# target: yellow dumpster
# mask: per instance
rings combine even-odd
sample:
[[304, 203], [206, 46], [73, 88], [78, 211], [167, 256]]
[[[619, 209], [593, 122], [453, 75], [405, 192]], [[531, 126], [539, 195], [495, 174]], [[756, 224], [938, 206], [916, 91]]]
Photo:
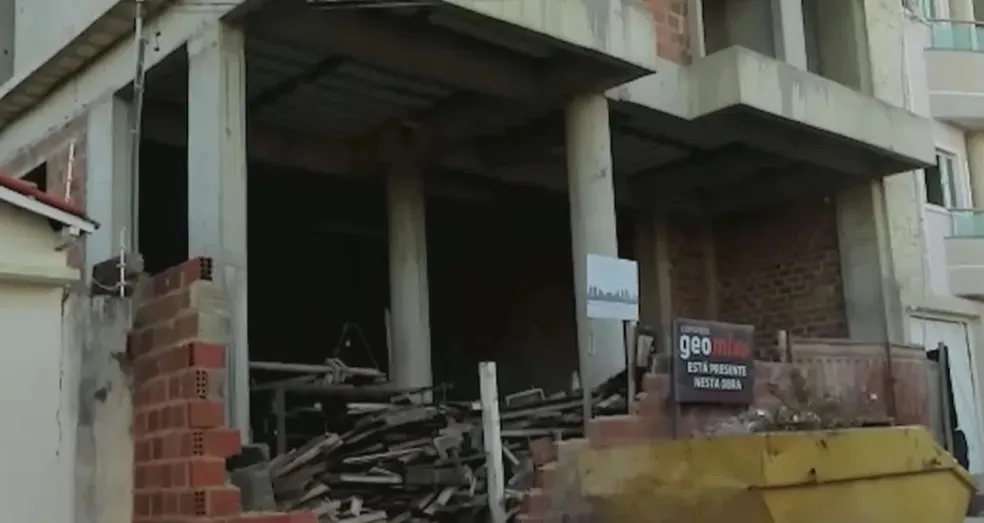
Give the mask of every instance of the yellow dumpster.
[[609, 523], [962, 523], [974, 487], [970, 475], [920, 427], [889, 427], [807, 432], [769, 433], [713, 436], [583, 451], [579, 461], [582, 493]]

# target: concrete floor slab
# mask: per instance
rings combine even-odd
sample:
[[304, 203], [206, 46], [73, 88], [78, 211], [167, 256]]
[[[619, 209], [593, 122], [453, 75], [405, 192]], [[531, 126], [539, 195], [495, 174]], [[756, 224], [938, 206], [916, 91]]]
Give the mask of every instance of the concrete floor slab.
[[[884, 172], [870, 175], [883, 175], [931, 165], [935, 160], [930, 120], [823, 77], [740, 47], [732, 47], [707, 56], [686, 67], [663, 62], [658, 65], [659, 74], [646, 77], [609, 91], [610, 98], [667, 113], [697, 122], [737, 110], [754, 113], [775, 121], [777, 128], [789, 129], [790, 125], [814, 132], [816, 136], [836, 139], [844, 148], [883, 158]], [[813, 140], [799, 140], [795, 156], [815, 155], [819, 164], [827, 163], [820, 156], [830, 154], [829, 146], [810, 151]]]

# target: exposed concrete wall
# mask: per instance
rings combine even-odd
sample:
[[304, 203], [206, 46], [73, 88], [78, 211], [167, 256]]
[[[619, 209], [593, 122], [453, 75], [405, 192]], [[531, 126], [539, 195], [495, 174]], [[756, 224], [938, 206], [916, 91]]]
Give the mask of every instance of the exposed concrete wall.
[[17, 29], [15, 35], [16, 47], [19, 51], [15, 56], [14, 71], [19, 74], [32, 70], [74, 38], [119, 0], [75, 0], [68, 2], [61, 0], [4, 0], [11, 1], [16, 5], [16, 17]]
[[[9, 126], [0, 135], [0, 166], [26, 154], [26, 150], [42, 141], [58, 135], [63, 126], [84, 114], [91, 104], [103, 99], [107, 99], [133, 79], [133, 41], [132, 37], [122, 41], [100, 59], [72, 79], [66, 82], [31, 112]], [[157, 35], [153, 44], [147, 48], [146, 65], [151, 67], [180, 47], [205, 24], [214, 22], [238, 4], [233, 1], [220, 3], [209, 9], [199, 9], [185, 4], [200, 3], [195, 0], [179, 0], [173, 7], [150, 22], [146, 28], [147, 33]], [[51, 8], [56, 13], [63, 9]], [[99, 3], [106, 0], [91, 0]], [[47, 6], [52, 2], [42, 2]], [[32, 29], [47, 25], [42, 24]]]
[[130, 370], [126, 355], [126, 336], [132, 321], [130, 301], [126, 299], [72, 295], [66, 303], [67, 334], [73, 351], [80, 359], [80, 373], [77, 385], [78, 399], [75, 480], [75, 523], [129, 523], [132, 519], [132, 496], [120, 494], [130, 492], [133, 487], [133, 451]]

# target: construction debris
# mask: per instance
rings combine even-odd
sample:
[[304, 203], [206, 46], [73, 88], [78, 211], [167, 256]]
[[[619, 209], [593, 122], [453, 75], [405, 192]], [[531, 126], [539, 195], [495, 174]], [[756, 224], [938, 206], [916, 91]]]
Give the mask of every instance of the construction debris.
[[[892, 420], [878, 417], [864, 416], [863, 413], [849, 412], [838, 398], [816, 392], [808, 385], [805, 377], [799, 369], [792, 369], [788, 375], [788, 383], [777, 383], [769, 385], [769, 394], [779, 402], [765, 409], [754, 407], [733, 416], [725, 418], [704, 428], [701, 432], [708, 435], [744, 434], [766, 432], [784, 432], [814, 430], [829, 430], [892, 425]], [[877, 400], [877, 395], [868, 393], [863, 403], [871, 403]]]
[[[449, 521], [477, 517], [486, 509], [486, 458], [483, 446], [480, 402], [446, 402], [414, 403], [406, 394], [395, 394], [383, 401], [352, 401], [351, 397], [319, 399], [327, 432], [262, 464], [269, 478], [277, 510], [311, 510], [322, 522], [349, 523]], [[544, 437], [559, 439], [583, 435], [582, 402], [579, 392], [547, 396], [541, 391], [535, 390], [508, 397], [500, 408], [505, 469], [507, 514], [517, 513], [525, 491], [532, 486], [534, 469], [530, 441]], [[614, 377], [594, 392], [594, 411], [599, 415], [624, 411], [624, 375]], [[232, 471], [234, 476], [262, 477], [253, 463], [249, 472]], [[251, 484], [250, 491], [263, 493], [262, 489]]]

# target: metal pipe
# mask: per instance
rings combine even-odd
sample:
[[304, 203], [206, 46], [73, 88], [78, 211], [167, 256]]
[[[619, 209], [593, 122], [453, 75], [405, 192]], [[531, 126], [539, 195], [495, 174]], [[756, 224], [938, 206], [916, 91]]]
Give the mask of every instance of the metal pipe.
[[341, 371], [349, 375], [372, 377], [380, 377], [385, 374], [375, 369], [356, 368], [340, 365], [325, 365], [275, 362], [252, 361], [249, 365], [250, 369], [280, 372], [289, 372], [318, 374], [333, 373]]
[[130, 137], [130, 169], [131, 187], [130, 202], [131, 220], [129, 249], [135, 252], [139, 250], [139, 231], [140, 149], [143, 105], [145, 89], [146, 66], [145, 61], [147, 39], [144, 33], [144, 0], [135, 0], [135, 21], [134, 40], [136, 47], [136, 55], [135, 74], [133, 82], [133, 106], [130, 115], [131, 120]]

